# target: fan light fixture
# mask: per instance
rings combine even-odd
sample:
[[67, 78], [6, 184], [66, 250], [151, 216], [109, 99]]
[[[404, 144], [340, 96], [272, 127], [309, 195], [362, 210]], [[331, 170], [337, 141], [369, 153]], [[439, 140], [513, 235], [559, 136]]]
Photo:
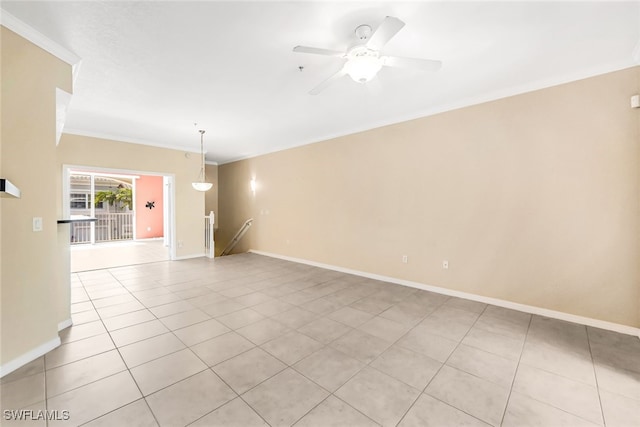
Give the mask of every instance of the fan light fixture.
[[373, 79], [382, 67], [412, 68], [424, 71], [436, 71], [441, 68], [442, 62], [437, 60], [410, 58], [385, 55], [381, 57], [380, 52], [385, 46], [404, 26], [404, 22], [395, 17], [387, 16], [374, 31], [368, 24], [359, 25], [355, 30], [356, 41], [346, 52], [336, 50], [304, 46], [294, 46], [293, 51], [299, 53], [322, 55], [341, 58], [347, 60], [343, 67], [311, 90], [308, 94], [317, 95], [333, 83], [347, 74], [355, 81], [363, 84]]
[[359, 83], [365, 83], [373, 79], [382, 67], [382, 62], [379, 57], [372, 55], [365, 55], [350, 57], [344, 66], [344, 71], [355, 81]]
[[204, 192], [212, 188], [213, 184], [206, 182], [205, 169], [205, 159], [203, 141], [203, 136], [206, 130], [199, 130], [201, 137], [201, 167], [198, 182], [192, 182], [192, 186], [195, 190]]

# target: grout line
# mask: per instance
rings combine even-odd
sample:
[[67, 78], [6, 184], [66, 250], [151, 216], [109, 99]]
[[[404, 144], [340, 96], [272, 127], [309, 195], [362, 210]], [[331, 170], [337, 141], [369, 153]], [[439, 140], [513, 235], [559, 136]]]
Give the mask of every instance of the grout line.
[[525, 349], [526, 343], [533, 319], [533, 315], [531, 315], [527, 328], [522, 346], [514, 374], [509, 391], [509, 396], [508, 394], [507, 400], [501, 419], [501, 425], [503, 424], [513, 391], [514, 384], [519, 371], [522, 358]]
[[[327, 400], [334, 395], [330, 392], [325, 398], [320, 401], [309, 410], [306, 412], [301, 416], [294, 421], [291, 425], [291, 427], [293, 427], [316, 408], [318, 407]], [[297, 371], [294, 372], [298, 373], [303, 376], [305, 376]], [[307, 379], [309, 378], [305, 377], [303, 378]]]
[[[416, 399], [403, 415], [398, 423], [402, 422], [402, 421], [415, 405], [415, 404], [422, 394], [426, 394], [426, 390], [434, 379], [435, 379], [450, 358], [462, 343], [462, 342], [484, 313], [489, 305], [485, 304], [483, 311], [479, 313], [475, 320], [461, 339], [433, 376], [431, 378], [422, 390]], [[482, 422], [488, 424], [490, 424], [473, 415], [468, 413], [467, 412], [429, 394], [430, 397], [439, 401]], [[450, 298], [448, 298], [431, 313], [425, 317], [425, 319], [432, 315], [439, 308], [443, 306]], [[475, 375], [462, 371], [470, 375], [476, 376]], [[480, 378], [486, 381], [486, 379]]]
[[[43, 355], [43, 362], [44, 368], [43, 372], [44, 382], [44, 395], [45, 411], [48, 416], [49, 406], [48, 400], [49, 400], [47, 385], [47, 373], [45, 361]], [[49, 416], [45, 417], [45, 427], [49, 426]]]
[[[121, 353], [119, 348], [116, 344], [111, 335], [104, 324], [104, 320], [101, 314], [97, 310], [92, 299], [91, 302], [92, 305], [98, 314], [99, 317], [113, 345], [118, 354], [130, 377], [138, 389], [140, 395], [144, 400], [144, 395], [141, 390], [139, 385], [132, 373], [130, 368], [126, 363]], [[112, 276], [116, 280], [121, 287], [122, 285], [118, 280], [111, 272], [107, 270], [108, 274]], [[126, 404], [113, 410], [119, 409], [131, 403], [130, 402]], [[102, 414], [93, 419], [99, 418], [107, 414]], [[158, 421], [152, 411], [154, 418], [159, 425]], [[81, 283], [84, 285], [81, 278]]]
[[[206, 368], [191, 375], [181, 379], [180, 380], [170, 384], [160, 389], [153, 391], [149, 396], [153, 394], [157, 393], [178, 383], [186, 380], [192, 377], [208, 370], [209, 370], [225, 384], [234, 393], [239, 397], [240, 395], [223, 379], [213, 370], [213, 367], [211, 367], [203, 360], [200, 357], [192, 348], [185, 343], [175, 334], [174, 330], [168, 330], [170, 331], [166, 333], [171, 333], [174, 337], [184, 345], [186, 345], [184, 349], [177, 350], [180, 351], [187, 349], [197, 358], [201, 361]], [[142, 391], [138, 385], [138, 387], [143, 398], [154, 418], [158, 424], [159, 425], [161, 425], [154, 412], [150, 407], [146, 398], [147, 398]], [[166, 327], [162, 322], [158, 316], [154, 313], [143, 303], [130, 291], [129, 291], [133, 297], [149, 311], [152, 315]], [[204, 415], [203, 416], [203, 417], [214, 411], [218, 409], [220, 407], [225, 405], [223, 404]], [[212, 339], [221, 336], [232, 331], [231, 329], [230, 331], [226, 332], [215, 337], [210, 338]], [[129, 368], [129, 370], [130, 374], [137, 386], [137, 382], [134, 377], [131, 373]], [[152, 360], [157, 360], [165, 356], [167, 355], [165, 355]], [[138, 366], [141, 366], [150, 361], [148, 361]], [[165, 288], [167, 287], [163, 285], [162, 285], [159, 286]], [[182, 299], [181, 297], [180, 301], [184, 301], [183, 297]], [[200, 342], [195, 344], [193, 345], [196, 345], [202, 343]], [[123, 358], [123, 361], [127, 367], [129, 366], [125, 363]], [[185, 326], [185, 327], [194, 326], [192, 325], [187, 325], [189, 326]], [[206, 321], [211, 320], [214, 318], [205, 320]], [[169, 354], [173, 354], [177, 352], [178, 351], [171, 353]], [[224, 404], [229, 403], [228, 401]], [[197, 421], [198, 420], [194, 420], [193, 422]], [[205, 314], [207, 314], [208, 315], [209, 314], [205, 312]], [[205, 341], [201, 341], [203, 342], [207, 341], [206, 339]], [[180, 313], [176, 313], [174, 314], [178, 314]], [[201, 323], [203, 322], [199, 322], [197, 323]], [[181, 329], [183, 328], [178, 328]], [[141, 341], [136, 341], [139, 342]]]
[[[285, 370], [290, 368], [291, 369], [295, 372], [302, 376], [324, 390], [329, 393], [328, 396], [317, 404], [311, 409], [304, 414], [299, 419], [294, 422], [294, 424], [298, 422], [303, 418], [316, 407], [319, 405], [331, 396], [333, 396], [352, 408], [356, 411], [360, 413], [364, 416], [369, 419], [371, 419], [371, 418], [361, 412], [360, 411], [338, 397], [334, 395], [334, 393], [329, 390], [326, 389], [322, 386], [314, 381], [313, 379], [309, 378], [301, 372], [300, 372], [292, 365], [286, 362], [279, 359], [264, 349], [263, 350], [262, 345], [266, 344], [279, 338], [280, 337], [276, 337], [263, 343], [259, 345], [256, 345], [258, 344], [252, 342], [252, 343], [257, 346], [250, 349], [245, 352], [247, 352], [252, 350], [255, 348], [259, 348], [263, 351], [264, 351], [272, 357], [276, 358], [278, 360], [283, 363], [287, 366], [285, 369], [279, 371], [273, 375], [252, 387], [241, 394], [240, 397], [253, 411], [257, 413], [249, 403], [245, 401], [243, 397], [242, 396], [258, 386], [272, 378], [281, 373]], [[280, 314], [295, 309], [293, 308], [298, 308], [304, 310], [298, 304], [291, 304], [295, 307], [293, 307], [289, 310], [287, 310], [273, 314], [272, 316], [265, 317], [270, 319]], [[304, 359], [307, 357], [309, 357], [315, 353], [324, 349], [325, 348], [329, 347], [329, 345], [328, 344], [320, 343], [324, 345], [323, 346], [323, 347], [295, 362], [294, 364], [299, 362], [299, 361]], [[328, 281], [325, 281], [309, 287], [287, 294], [281, 296], [285, 296], [294, 293], [303, 291], [307, 289], [327, 282]], [[304, 335], [304, 334], [293, 328], [290, 328], [289, 325], [283, 324], [290, 330], [287, 333], [293, 332], [297, 332]], [[362, 369], [360, 369], [356, 372], [344, 382], [341, 386], [345, 384], [352, 378], [359, 373]], [[372, 295], [377, 292], [375, 292], [371, 294], [358, 299], [352, 302], [352, 304], [356, 302], [366, 298], [371, 295]], [[316, 298], [314, 300], [322, 298], [327, 295], [323, 295]], [[236, 355], [226, 360], [230, 360], [239, 355]], [[339, 292], [341, 290], [346, 289], [344, 288], [341, 289], [331, 293]], [[338, 309], [338, 310], [348, 306], [344, 305]], [[357, 328], [353, 328], [347, 325], [346, 326], [350, 327], [352, 331]], [[304, 323], [306, 324], [299, 327], [303, 327], [307, 324], [312, 322], [307, 322], [309, 323]], [[335, 337], [337, 338], [332, 341], [334, 341], [340, 338], [341, 337]], [[317, 313], [309, 312], [315, 315], [317, 315]], [[362, 363], [363, 362], [358, 360], [359, 359], [353, 359], [358, 361]], [[351, 357], [352, 356], [346, 355], [347, 357]], [[292, 283], [293, 281], [289, 282], [286, 283]], [[324, 317], [321, 315], [319, 315], [320, 317]], [[304, 303], [309, 302], [311, 301], [307, 301]], [[339, 350], [334, 349], [334, 350], [339, 351]], [[313, 320], [317, 320], [319, 319], [315, 319]], [[221, 362], [219, 363], [223, 363], [225, 362]], [[375, 314], [374, 317], [376, 317]], [[232, 331], [235, 332], [235, 330]], [[367, 366], [367, 364], [364, 365]]]
[[[109, 333], [109, 337], [111, 340], [115, 348], [78, 360], [83, 360], [101, 354], [103, 354], [109, 351], [116, 350], [122, 362], [126, 369], [118, 372], [96, 380], [75, 388], [71, 390], [66, 391], [60, 394], [61, 395], [70, 391], [78, 389], [87, 385], [95, 383], [102, 380], [119, 374], [123, 372], [128, 372], [131, 378], [138, 389], [142, 398], [144, 397], [138, 385], [123, 359], [121, 354], [118, 348]], [[128, 402], [128, 403], [119, 407], [115, 408], [111, 411], [101, 414], [96, 417], [89, 420], [83, 424], [87, 423], [124, 407], [138, 400], [138, 398], [132, 402]], [[90, 302], [93, 307], [93, 309], [97, 312], [96, 308], [91, 298], [89, 302]], [[106, 329], [103, 320], [98, 312], [99, 319], [103, 323], [103, 327]], [[85, 286], [80, 275], [78, 277], [83, 287]]]
[[585, 331], [586, 333], [589, 350], [589, 355], [590, 353], [592, 367], [595, 381], [595, 385], [598, 397], [598, 402], [599, 402], [602, 419], [603, 425], [606, 427], [607, 425], [602, 402], [601, 392], [598, 381], [598, 377], [597, 372], [595, 368], [595, 363], [591, 344], [591, 340], [589, 332], [589, 328], [585, 327]]
[[255, 409], [244, 399], [242, 395], [239, 395], [238, 398], [242, 400], [248, 407], [264, 421], [267, 425], [271, 426], [271, 424]]
[[[314, 267], [303, 269], [291, 268], [287, 269], [286, 266], [295, 266], [295, 263], [290, 262], [282, 263], [261, 263], [256, 267], [251, 269], [249, 274], [243, 270], [240, 274], [236, 274], [227, 273], [226, 267], [231, 271], [243, 266], [246, 262], [246, 256], [240, 256], [234, 260], [229, 257], [233, 262], [224, 260], [222, 264], [218, 259], [215, 265], [207, 260], [205, 264], [198, 260], [190, 260], [180, 261], [181, 265], [185, 265], [185, 269], [171, 270], [164, 270], [154, 278], [153, 286], [149, 288], [138, 289], [134, 291], [130, 290], [128, 286], [123, 285], [118, 276], [123, 276], [122, 280], [128, 281], [145, 277], [143, 273], [135, 274], [136, 268], [131, 268], [130, 272], [123, 269], [106, 269], [106, 273], [116, 280], [117, 284], [125, 289], [127, 293], [142, 305], [144, 310], [149, 311], [153, 317], [166, 327], [162, 321], [163, 318], [182, 314], [189, 310], [172, 314], [161, 318], [155, 315], [148, 306], [142, 303], [134, 293], [149, 290], [162, 288], [167, 290], [171, 294], [176, 295], [180, 300], [163, 304], [155, 307], [159, 307], [177, 302], [189, 301], [176, 293], [193, 289], [206, 288], [211, 294], [222, 295], [218, 292], [238, 286], [246, 287], [252, 290], [251, 294], [257, 292], [262, 293], [267, 290], [289, 285], [290, 292], [275, 297], [265, 294], [274, 300], [284, 302], [282, 298], [336, 281], [337, 284], [341, 280], [347, 283], [345, 286], [339, 288], [328, 294], [316, 295], [311, 299], [300, 304], [291, 304], [290, 308], [282, 312], [276, 313], [265, 317], [265, 319], [277, 320], [273, 318], [285, 312], [298, 308], [297, 309], [308, 311], [316, 316], [312, 322], [324, 318], [330, 319], [328, 316], [333, 312], [348, 307], [355, 309], [352, 305], [358, 302], [366, 299], [381, 291], [382, 287], [377, 287], [377, 281], [374, 292], [363, 296], [357, 295], [359, 298], [345, 305], [341, 303], [340, 307], [328, 313], [320, 314], [306, 310], [303, 305], [335, 294], [353, 287], [367, 286], [367, 279], [353, 281], [349, 279], [344, 279], [352, 276], [346, 273], [335, 276], [324, 276], [322, 281], [307, 286], [310, 282], [304, 280], [323, 270]], [[299, 422], [312, 411], [332, 396], [338, 399], [346, 405], [369, 419], [372, 419], [347, 402], [341, 399], [332, 392], [326, 389], [296, 369], [294, 365], [320, 351], [330, 348], [336, 351], [341, 351], [330, 347], [332, 343], [354, 330], [367, 334], [368, 333], [360, 329], [361, 325], [355, 328], [348, 325], [349, 331], [342, 335], [327, 343], [321, 341], [322, 347], [292, 364], [282, 361], [286, 367], [282, 369], [240, 394], [235, 391], [226, 381], [215, 372], [214, 367], [219, 365], [250, 351], [257, 348], [265, 352], [278, 360], [278, 358], [272, 355], [262, 348], [263, 345], [280, 338], [283, 334], [277, 336], [259, 345], [252, 342], [253, 347], [218, 363], [213, 366], [209, 366], [192, 348], [204, 342], [221, 337], [232, 332], [241, 336], [246, 339], [243, 335], [238, 334], [237, 330], [243, 327], [249, 326], [257, 322], [253, 322], [236, 329], [228, 327], [229, 331], [203, 341], [196, 343], [191, 346], [185, 344], [175, 333], [176, 331], [190, 327], [207, 321], [212, 319], [205, 320], [184, 326], [175, 330], [171, 330], [167, 327], [168, 331], [153, 337], [149, 337], [127, 344], [132, 345], [136, 343], [151, 339], [167, 333], [172, 333], [186, 347], [176, 351], [145, 362], [136, 366], [141, 366], [152, 361], [186, 349], [188, 349], [207, 367], [204, 369], [170, 384], [150, 394], [155, 394], [178, 383], [186, 380], [207, 370], [211, 370], [221, 381], [254, 412], [261, 418], [264, 419], [243, 397], [245, 394], [254, 389], [290, 368], [291, 370], [329, 393], [326, 397], [319, 402], [312, 408], [295, 421], [294, 424]], [[404, 337], [415, 329], [426, 319], [433, 315], [433, 313], [445, 305], [450, 298], [448, 297], [422, 317], [394, 341], [381, 340], [389, 342], [391, 344], [369, 362], [363, 364], [363, 367], [359, 369], [338, 387], [337, 391], [365, 369], [370, 368], [380, 373], [404, 384], [413, 389], [415, 388], [392, 376], [375, 368], [370, 365], [377, 360]], [[418, 400], [460, 346], [465, 338], [470, 332], [485, 313], [490, 304], [485, 304], [483, 311], [478, 315], [473, 323], [462, 337], [446, 359], [441, 365], [399, 420], [400, 423], [412, 409]], [[89, 296], [89, 301], [97, 314], [111, 340], [119, 354], [126, 368], [137, 387], [148, 408], [158, 423], [155, 413], [151, 410], [145, 397], [120, 352], [120, 347], [116, 346], [110, 333], [129, 327], [144, 324], [144, 322], [128, 326], [111, 331], [107, 330], [102, 317], [95, 307], [93, 300]], [[193, 265], [199, 266], [204, 265], [207, 269], [198, 270], [199, 276], [213, 274], [221, 279], [209, 283], [203, 280], [194, 279], [190, 277], [181, 282], [173, 283], [173, 280], [179, 279], [180, 276], [185, 274]], [[501, 422], [504, 422], [504, 418], [508, 407], [516, 377], [519, 369], [526, 341], [532, 322], [533, 316], [530, 316], [524, 340], [522, 344], [520, 353], [503, 413]], [[218, 318], [247, 309], [253, 309], [254, 306], [245, 306], [242, 303], [243, 307], [237, 310], [214, 317], [205, 312], [209, 316], [222, 324]], [[390, 307], [377, 314], [372, 315], [371, 320], [381, 316], [384, 312], [402, 302], [408, 300], [409, 296], [401, 300], [393, 303]], [[204, 417], [235, 400], [235, 397], [203, 415], [200, 419]], [[257, 289], [251, 288], [252, 283], [276, 283], [269, 286], [261, 286]], [[98, 283], [93, 286], [105, 286], [107, 291], [109, 286], [114, 284], [112, 282]], [[430, 395], [429, 396], [459, 411], [466, 413], [460, 409]], [[302, 332], [283, 324], [288, 330], [286, 333], [293, 331], [308, 336]], [[174, 288], [177, 286], [190, 283], [194, 281], [194, 286], [190, 287], [184, 287]], [[78, 274], [78, 279], [85, 292], [89, 295], [86, 290], [86, 286]], [[591, 355], [593, 369], [595, 374], [595, 367], [593, 364], [593, 355], [591, 351], [591, 342], [589, 339], [589, 347]], [[430, 357], [408, 348], [407, 350], [426, 357]], [[460, 370], [475, 377], [488, 381], [483, 378], [465, 371]], [[232, 283], [229, 287], [219, 287], [227, 282]], [[173, 262], [165, 262], [167, 267], [175, 265]], [[96, 300], [113, 297], [118, 295], [96, 298]], [[193, 309], [203, 312], [202, 307], [194, 307]], [[49, 396], [45, 394], [45, 405], [47, 405]], [[346, 356], [355, 359], [362, 363], [362, 361], [345, 353]], [[45, 365], [45, 391], [46, 393], [46, 376], [47, 370]], [[243, 296], [243, 295], [232, 298], [227, 298], [232, 301]], [[596, 378], [596, 389], [600, 392], [597, 382], [597, 375]], [[603, 414], [602, 404], [599, 393], [601, 411]], [[127, 405], [125, 405], [107, 413], [111, 413]], [[266, 273], [270, 273], [267, 278], [262, 275]], [[302, 328], [310, 323], [308, 322], [299, 327]], [[171, 287], [178, 290], [173, 291], [168, 289]], [[92, 357], [106, 352], [102, 352], [95, 355], [87, 356]], [[385, 319], [391, 322], [395, 322], [393, 319]], [[219, 277], [215, 272], [222, 272]], [[480, 419], [470, 414], [467, 414], [476, 419]], [[129, 314], [130, 313], [123, 313], [118, 316]], [[98, 418], [108, 414], [106, 413], [99, 416]], [[256, 260], [252, 256], [249, 260]], [[102, 290], [93, 292], [96, 293], [102, 292]], [[200, 298], [197, 296], [191, 298], [194, 299]], [[396, 322], [405, 326], [409, 326], [402, 323]], [[130, 286], [136, 286], [133, 282]], [[372, 314], [363, 310], [359, 310], [367, 313]], [[285, 280], [283, 283], [278, 280]], [[92, 337], [86, 337], [82, 339], [91, 338]], [[111, 376], [125, 371], [121, 371]], [[129, 402], [128, 405], [134, 402]], [[77, 360], [84, 360], [85, 358]], [[211, 285], [214, 289], [210, 288]]]
[[[371, 366], [371, 364], [416, 327], [435, 310], [443, 305], [449, 298], [447, 298], [438, 306], [428, 314], [421, 317], [419, 322], [408, 329], [405, 333], [401, 335], [386, 348], [377, 356], [368, 363], [362, 361], [331, 346], [330, 344], [338, 340], [347, 334], [355, 330], [367, 334], [366, 332], [359, 329], [359, 327], [376, 317], [395, 305], [395, 304], [381, 312], [357, 327], [354, 327], [338, 322], [339, 323], [350, 328], [350, 330], [324, 345], [325, 346], [300, 360], [303, 360], [324, 349], [329, 348], [343, 354], [348, 357], [357, 361], [363, 363], [363, 367], [359, 369], [349, 377], [333, 392], [324, 388], [324, 387], [312, 379], [307, 377], [304, 373], [299, 371], [292, 365], [290, 367], [301, 375], [307, 379], [330, 393], [323, 401], [319, 403], [297, 420], [296, 423], [331, 396], [337, 399], [372, 421], [377, 424], [380, 424], [369, 416], [334, 394], [339, 390], [367, 367], [404, 384], [413, 389], [416, 390], [415, 388], [396, 378]], [[340, 310], [345, 307], [349, 307], [355, 310], [362, 311], [368, 314], [373, 314], [368, 312], [351, 307], [352, 304], [365, 299], [373, 295], [379, 291], [377, 291], [365, 296], [364, 296], [352, 302], [348, 305], [344, 305], [336, 310], [334, 312]], [[420, 392], [415, 400], [412, 404], [409, 409], [413, 406], [422, 393]], [[399, 303], [411, 297], [409, 295], [398, 302]], [[327, 316], [332, 313], [331, 311], [322, 317], [328, 318]], [[384, 319], [399, 324], [401, 324], [390, 319]], [[373, 336], [376, 338], [385, 341], [381, 338]], [[400, 422], [404, 415], [399, 421]]]

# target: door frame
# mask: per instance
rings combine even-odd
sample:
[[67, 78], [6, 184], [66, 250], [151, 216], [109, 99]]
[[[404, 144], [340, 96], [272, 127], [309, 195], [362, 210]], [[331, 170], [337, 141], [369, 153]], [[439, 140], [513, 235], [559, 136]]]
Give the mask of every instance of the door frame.
[[162, 193], [168, 196], [162, 203], [166, 206], [165, 210], [169, 218], [165, 217], [163, 220], [169, 235], [168, 241], [165, 235], [165, 242], [168, 242], [169, 250], [169, 257], [171, 261], [176, 260], [176, 252], [175, 231], [176, 227], [175, 216], [175, 174], [162, 172], [111, 168], [83, 165], [77, 165], [63, 164], [62, 179], [62, 214], [64, 219], [70, 217], [70, 179], [71, 171], [80, 172], [91, 172], [96, 173], [132, 175], [163, 176], [163, 183], [168, 183], [168, 189]]

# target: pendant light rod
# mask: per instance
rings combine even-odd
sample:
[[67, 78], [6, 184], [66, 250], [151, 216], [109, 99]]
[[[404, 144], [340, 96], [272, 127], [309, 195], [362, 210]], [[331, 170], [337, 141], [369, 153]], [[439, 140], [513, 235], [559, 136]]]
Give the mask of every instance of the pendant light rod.
[[203, 136], [205, 132], [205, 130], [199, 130], [199, 132], [201, 136], [201, 164], [201, 182], [205, 182], [206, 178], [205, 173], [205, 157], [204, 153]]
[[198, 178], [199, 182], [193, 182], [192, 185], [193, 188], [198, 191], [207, 191], [212, 188], [213, 183], [206, 183], [205, 164], [204, 145], [203, 140], [203, 136], [206, 131], [201, 129], [199, 132], [201, 136], [201, 164], [200, 173]]

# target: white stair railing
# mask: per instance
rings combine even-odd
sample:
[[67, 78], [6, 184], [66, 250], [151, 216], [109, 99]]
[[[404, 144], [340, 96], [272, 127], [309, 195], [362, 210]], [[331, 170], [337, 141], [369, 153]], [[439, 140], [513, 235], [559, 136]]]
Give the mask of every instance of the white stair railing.
[[214, 212], [210, 211], [209, 215], [204, 217], [205, 221], [205, 253], [206, 257], [210, 258], [214, 258], [215, 251], [214, 232]]
[[235, 235], [221, 254], [221, 256], [227, 256], [235, 246], [248, 230], [252, 224], [254, 218], [251, 218], [244, 222], [244, 223]]

